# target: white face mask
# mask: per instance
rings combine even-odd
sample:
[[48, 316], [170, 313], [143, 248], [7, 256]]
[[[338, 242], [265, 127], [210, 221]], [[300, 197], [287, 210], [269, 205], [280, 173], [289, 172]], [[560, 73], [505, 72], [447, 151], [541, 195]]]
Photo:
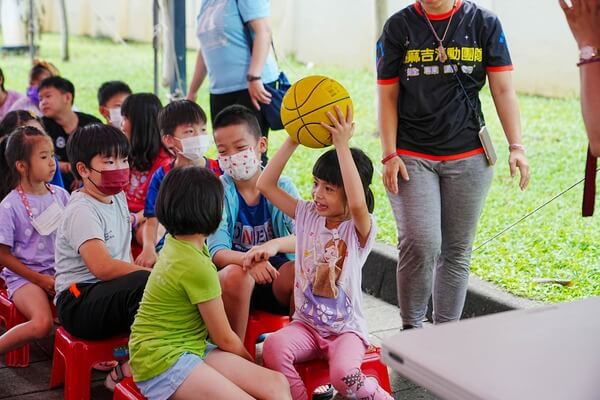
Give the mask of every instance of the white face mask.
[[180, 153], [182, 155], [186, 158], [191, 161], [196, 161], [202, 158], [209, 147], [210, 143], [208, 135], [203, 134], [182, 139], [175, 138], [180, 141], [182, 146]]
[[32, 225], [39, 234], [43, 236], [47, 236], [53, 233], [57, 229], [60, 224], [62, 220], [63, 210], [55, 201], [51, 205], [40, 214], [36, 217], [31, 220]]
[[116, 107], [114, 108], [110, 108], [108, 109], [109, 115], [109, 122], [111, 126], [115, 127], [120, 129], [122, 120], [121, 109], [120, 107]]
[[230, 156], [218, 156], [219, 167], [224, 171], [224, 173], [236, 180], [245, 181], [251, 179], [258, 171], [260, 167], [260, 163], [252, 147]]

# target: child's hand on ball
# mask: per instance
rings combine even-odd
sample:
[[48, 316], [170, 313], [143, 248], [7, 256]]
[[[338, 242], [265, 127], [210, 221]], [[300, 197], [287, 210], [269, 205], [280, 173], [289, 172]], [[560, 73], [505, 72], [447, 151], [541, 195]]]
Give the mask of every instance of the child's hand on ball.
[[336, 148], [342, 145], [348, 145], [349, 141], [353, 134], [355, 125], [353, 121], [352, 108], [347, 106], [346, 115], [345, 117], [338, 105], [334, 106], [337, 116], [336, 118], [331, 112], [327, 112], [327, 115], [332, 125], [329, 125], [323, 122], [321, 124], [331, 135], [333, 144]]

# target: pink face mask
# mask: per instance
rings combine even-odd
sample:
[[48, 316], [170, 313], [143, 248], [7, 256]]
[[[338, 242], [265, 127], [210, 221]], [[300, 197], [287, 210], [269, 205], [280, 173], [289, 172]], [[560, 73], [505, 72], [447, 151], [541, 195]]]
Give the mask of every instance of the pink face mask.
[[108, 170], [98, 171], [92, 168], [91, 169], [101, 174], [101, 183], [97, 184], [89, 178], [88, 178], [96, 188], [104, 194], [108, 196], [117, 194], [124, 190], [129, 184], [130, 176], [130, 172], [129, 168], [125, 168], [113, 170]]

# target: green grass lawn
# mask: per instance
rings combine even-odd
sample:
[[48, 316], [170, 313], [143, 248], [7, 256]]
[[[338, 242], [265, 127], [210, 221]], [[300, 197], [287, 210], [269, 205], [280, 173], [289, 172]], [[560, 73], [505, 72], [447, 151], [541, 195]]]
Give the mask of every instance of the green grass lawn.
[[[600, 248], [598, 244], [600, 233], [597, 218], [585, 219], [580, 217], [581, 186], [580, 185], [517, 226], [512, 230], [474, 253], [472, 267], [475, 274], [500, 286], [514, 294], [543, 301], [554, 302], [600, 294]], [[532, 168], [532, 181], [526, 193], [519, 190], [516, 179], [510, 179], [507, 162], [507, 146], [489, 94], [485, 89], [482, 95], [484, 110], [499, 156], [495, 177], [479, 227], [475, 247], [578, 180], [583, 176], [586, 142], [577, 99], [553, 99], [522, 95], [519, 99], [521, 108], [524, 138]], [[152, 50], [150, 45], [137, 43], [117, 44], [111, 41], [79, 37], [71, 37], [71, 62], [59, 61], [59, 35], [45, 34], [41, 42], [41, 57], [53, 61], [64, 75], [76, 85], [76, 105], [82, 111], [97, 114], [96, 90], [103, 81], [117, 79], [127, 81], [135, 92], [152, 90]], [[378, 240], [394, 245], [396, 240], [394, 219], [381, 182], [380, 149], [376, 133], [375, 88], [373, 75], [367, 71], [317, 65], [311, 68], [288, 60], [281, 65], [292, 81], [309, 74], [321, 74], [335, 78], [347, 87], [354, 101], [357, 130], [353, 145], [366, 151], [372, 158], [376, 171], [373, 187], [376, 199], [376, 217], [379, 228]], [[301, 148], [287, 166], [286, 174], [292, 177], [306, 199], [310, 193], [312, 164], [323, 151]], [[5, 55], [0, 61], [0, 67], [4, 70], [7, 88], [24, 91], [30, 59], [26, 56]], [[532, 280], [537, 277], [571, 279], [575, 284], [571, 287], [535, 284]], [[284, 140], [285, 132], [271, 133], [270, 152], [274, 151]], [[201, 90], [199, 102], [208, 112], [208, 95], [206, 85]], [[188, 77], [193, 70], [194, 52], [188, 52]], [[161, 97], [165, 102], [167, 89], [163, 89]], [[578, 79], [574, 76], [565, 79]]]

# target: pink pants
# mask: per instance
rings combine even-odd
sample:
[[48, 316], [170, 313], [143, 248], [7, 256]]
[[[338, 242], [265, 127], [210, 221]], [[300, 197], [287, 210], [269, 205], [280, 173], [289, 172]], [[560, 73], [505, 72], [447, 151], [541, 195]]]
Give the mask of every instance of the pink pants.
[[290, 385], [293, 400], [308, 400], [306, 388], [293, 364], [318, 359], [325, 359], [329, 361], [330, 380], [335, 389], [344, 396], [355, 398], [366, 398], [376, 400], [394, 400], [391, 396], [380, 387], [376, 379], [372, 377], [367, 377], [361, 372], [360, 367], [366, 350], [366, 346], [359, 336], [353, 333], [347, 333], [326, 338], [321, 337], [317, 331], [300, 321], [295, 321], [267, 337], [263, 349], [263, 360], [266, 367], [282, 373], [286, 376]]

